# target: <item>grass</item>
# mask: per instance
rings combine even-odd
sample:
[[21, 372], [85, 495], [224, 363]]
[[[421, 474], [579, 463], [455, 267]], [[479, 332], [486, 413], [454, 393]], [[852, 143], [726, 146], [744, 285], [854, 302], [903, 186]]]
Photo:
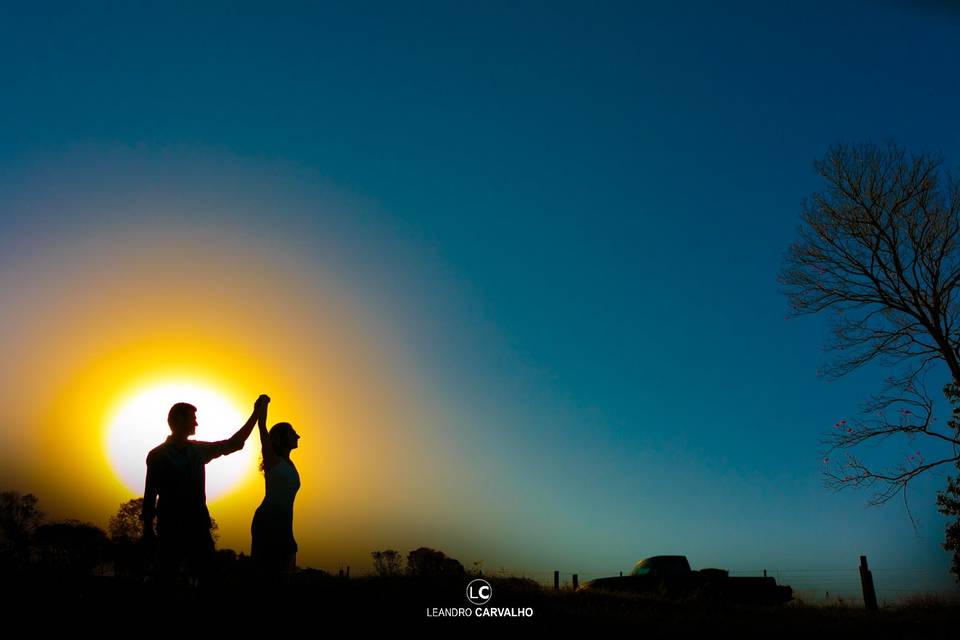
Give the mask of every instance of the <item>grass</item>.
[[427, 608], [474, 608], [465, 599], [465, 586], [473, 576], [429, 578], [407, 576], [340, 578], [317, 571], [299, 572], [291, 585], [267, 585], [249, 577], [234, 575], [220, 583], [197, 588], [163, 588], [155, 584], [105, 577], [86, 577], [69, 580], [22, 580], [14, 584], [5, 576], [2, 582], [11, 610], [38, 609], [37, 616], [49, 615], [43, 611], [56, 611], [58, 617], [93, 620], [118, 619], [129, 612], [132, 621], [142, 623], [144, 610], [169, 619], [217, 620], [224, 625], [235, 620], [223, 612], [276, 612], [285, 621], [319, 625], [325, 629], [342, 622], [402, 628], [409, 626], [442, 626], [454, 632], [469, 626], [507, 625], [546, 626], [565, 630], [575, 628], [640, 631], [644, 637], [664, 637], [687, 634], [780, 637], [839, 635], [870, 638], [954, 638], [960, 625], [960, 602], [922, 593], [869, 613], [852, 602], [808, 603], [799, 598], [786, 605], [769, 607], [724, 605], [693, 600], [672, 600], [656, 595], [612, 593], [597, 591], [546, 588], [527, 578], [501, 575], [486, 576], [495, 594], [488, 607], [533, 608], [531, 619], [437, 619], [426, 616]]

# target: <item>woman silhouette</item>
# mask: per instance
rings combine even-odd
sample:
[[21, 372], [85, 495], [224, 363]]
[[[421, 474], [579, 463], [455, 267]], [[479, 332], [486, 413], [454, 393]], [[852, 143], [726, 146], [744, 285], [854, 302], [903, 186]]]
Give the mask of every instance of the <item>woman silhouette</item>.
[[266, 427], [266, 406], [258, 418], [258, 428], [261, 442], [262, 456], [261, 468], [265, 478], [265, 497], [255, 513], [251, 527], [252, 539], [251, 557], [259, 570], [267, 575], [280, 576], [291, 573], [295, 568], [297, 545], [293, 535], [293, 503], [300, 486], [300, 479], [296, 468], [290, 459], [292, 449], [297, 448], [300, 437], [289, 423], [281, 422], [274, 425], [268, 433]]

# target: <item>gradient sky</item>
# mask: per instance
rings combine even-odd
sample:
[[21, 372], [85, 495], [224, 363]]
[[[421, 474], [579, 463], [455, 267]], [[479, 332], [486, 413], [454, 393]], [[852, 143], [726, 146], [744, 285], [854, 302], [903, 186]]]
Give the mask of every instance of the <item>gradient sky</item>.
[[[821, 439], [840, 418], [850, 419], [889, 372], [874, 367], [828, 385], [814, 373], [825, 361], [826, 318], [784, 319], [788, 306], [775, 281], [785, 250], [795, 238], [802, 199], [820, 186], [811, 166], [836, 141], [894, 140], [913, 150], [942, 152], [952, 168], [960, 161], [958, 60], [960, 9], [948, 2], [669, 3], [346, 3], [338, 4], [169, 3], [0, 7], [0, 351], [5, 359], [2, 487], [36, 492], [48, 514], [105, 522], [121, 501], [131, 498], [96, 453], [109, 403], [155, 373], [213, 379], [245, 409], [262, 390], [274, 396], [271, 418], [292, 420], [303, 438], [296, 460], [305, 479], [295, 513], [301, 565], [368, 568], [371, 549], [437, 547], [463, 561], [545, 577], [555, 569], [587, 578], [613, 574], [652, 554], [685, 553], [694, 567], [784, 570], [784, 582], [830, 588], [868, 554], [883, 598], [908, 590], [952, 588], [934, 496], [944, 477], [923, 478], [909, 495], [916, 531], [899, 499], [877, 509], [865, 506], [870, 494], [823, 489]], [[249, 521], [263, 491], [253, 475], [239, 493], [210, 504], [226, 546], [249, 549]]]

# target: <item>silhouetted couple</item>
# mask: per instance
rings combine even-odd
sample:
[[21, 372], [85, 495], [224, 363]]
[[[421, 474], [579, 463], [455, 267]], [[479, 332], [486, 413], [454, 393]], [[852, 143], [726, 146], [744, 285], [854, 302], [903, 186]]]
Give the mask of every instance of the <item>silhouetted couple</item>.
[[[214, 553], [210, 516], [206, 506], [205, 485], [205, 465], [215, 458], [239, 451], [257, 423], [261, 442], [262, 458], [261, 468], [265, 477], [265, 497], [255, 513], [251, 527], [252, 543], [251, 557], [259, 572], [279, 579], [294, 570], [297, 547], [292, 528], [294, 499], [300, 486], [299, 474], [289, 457], [300, 437], [288, 422], [277, 423], [267, 432], [266, 425], [269, 396], [261, 395], [255, 402], [253, 412], [245, 424], [228, 439], [212, 443], [190, 440], [197, 427], [196, 407], [187, 403], [175, 403], [168, 413], [168, 424], [172, 432], [166, 441], [148, 453], [142, 516], [145, 542], [157, 544], [159, 570], [164, 580], [175, 581], [184, 570], [190, 578], [201, 578], [209, 573]], [[155, 516], [157, 521], [156, 534], [153, 523]]]

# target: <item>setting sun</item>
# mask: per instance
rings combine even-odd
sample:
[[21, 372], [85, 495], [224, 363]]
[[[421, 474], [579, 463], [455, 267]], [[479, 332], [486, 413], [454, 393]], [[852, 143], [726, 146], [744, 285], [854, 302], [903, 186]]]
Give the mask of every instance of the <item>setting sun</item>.
[[[105, 442], [107, 457], [114, 472], [125, 486], [135, 495], [142, 494], [145, 471], [145, 458], [150, 450], [165, 440], [170, 433], [166, 420], [170, 407], [177, 402], [187, 402], [197, 407], [197, 440], [212, 441], [228, 438], [246, 421], [248, 415], [226, 395], [205, 384], [196, 382], [169, 382], [147, 387], [126, 397], [119, 403], [109, 419]], [[235, 455], [223, 457], [207, 467], [206, 491], [208, 499], [214, 499], [228, 493], [256, 469], [256, 448], [249, 445]]]

